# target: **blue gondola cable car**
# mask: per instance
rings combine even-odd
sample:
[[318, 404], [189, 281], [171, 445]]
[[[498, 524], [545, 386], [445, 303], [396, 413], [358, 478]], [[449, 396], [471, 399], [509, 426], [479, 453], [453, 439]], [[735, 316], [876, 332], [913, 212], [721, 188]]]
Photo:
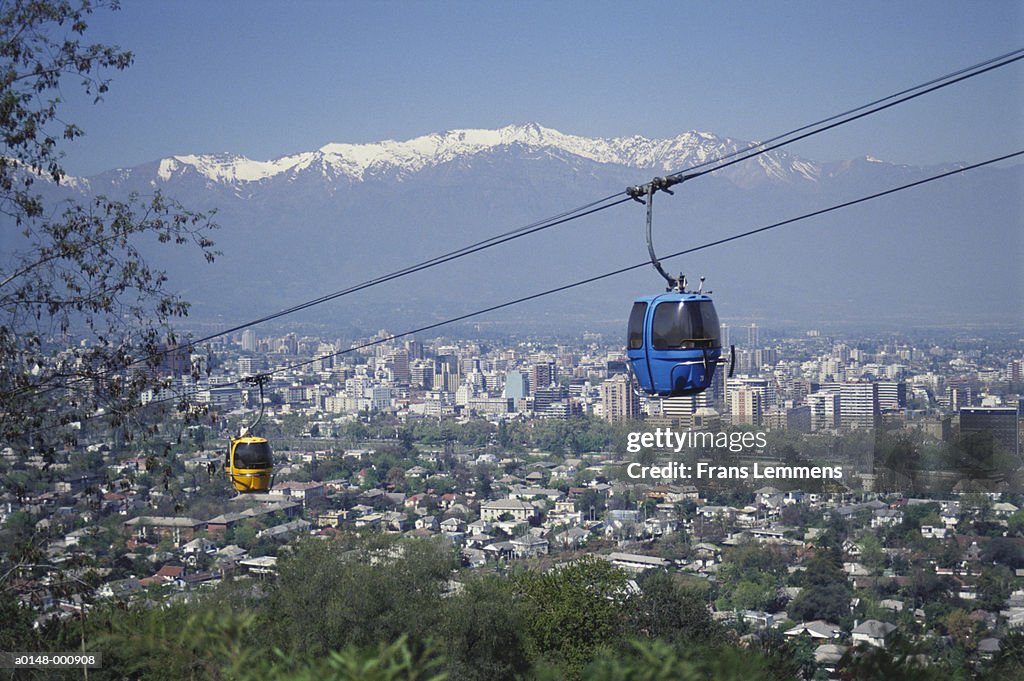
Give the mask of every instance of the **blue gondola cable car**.
[[[628, 194], [647, 206], [646, 238], [652, 265], [669, 284], [665, 293], [637, 298], [632, 306], [627, 329], [627, 366], [640, 389], [649, 396], [668, 397], [699, 394], [710, 386], [717, 366], [724, 363], [719, 321], [710, 293], [703, 291], [703, 276], [698, 291], [687, 291], [686, 276], [673, 277], [667, 274], [655, 254], [652, 239], [652, 210], [654, 193], [659, 190], [671, 193], [668, 187], [687, 178], [657, 178], [647, 185], [629, 188]], [[734, 361], [734, 347], [729, 354]], [[730, 377], [734, 362], [730, 361]]]

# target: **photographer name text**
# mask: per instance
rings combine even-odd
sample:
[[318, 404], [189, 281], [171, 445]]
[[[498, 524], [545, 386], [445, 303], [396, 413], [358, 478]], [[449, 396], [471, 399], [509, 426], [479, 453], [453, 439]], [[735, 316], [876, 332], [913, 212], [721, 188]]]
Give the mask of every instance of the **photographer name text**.
[[841, 466], [764, 465], [760, 464], [723, 466], [701, 462], [691, 465], [674, 462], [658, 465], [646, 465], [636, 462], [628, 464], [626, 471], [629, 477], [635, 479], [704, 479], [727, 480], [760, 479], [788, 479], [805, 480], [842, 479], [843, 473]]

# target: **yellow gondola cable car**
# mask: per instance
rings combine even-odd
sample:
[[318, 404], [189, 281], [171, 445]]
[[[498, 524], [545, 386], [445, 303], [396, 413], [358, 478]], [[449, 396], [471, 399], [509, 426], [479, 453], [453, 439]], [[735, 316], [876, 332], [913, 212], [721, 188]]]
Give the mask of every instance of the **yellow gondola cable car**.
[[266, 438], [254, 436], [249, 434], [260, 422], [263, 416], [264, 404], [263, 386], [269, 376], [263, 374], [246, 379], [251, 383], [258, 385], [260, 394], [260, 410], [258, 418], [251, 426], [243, 428], [239, 437], [231, 440], [225, 463], [226, 472], [236, 492], [242, 493], [253, 492], [263, 492], [269, 490], [273, 482], [273, 452]]

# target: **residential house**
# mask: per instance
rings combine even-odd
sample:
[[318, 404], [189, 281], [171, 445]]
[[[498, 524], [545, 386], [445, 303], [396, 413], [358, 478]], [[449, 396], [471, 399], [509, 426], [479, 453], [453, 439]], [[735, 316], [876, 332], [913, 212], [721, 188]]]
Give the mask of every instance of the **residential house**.
[[257, 533], [257, 537], [261, 538], [280, 539], [286, 539], [292, 536], [307, 533], [311, 527], [311, 523], [303, 519], [299, 519], [262, 530]]
[[139, 592], [143, 589], [139, 579], [135, 578], [126, 578], [105, 583], [97, 589], [97, 595], [101, 598], [110, 598], [125, 599]]
[[601, 556], [614, 565], [625, 569], [635, 573], [639, 573], [651, 569], [664, 569], [670, 566], [670, 561], [659, 557], [621, 552], [614, 552]]
[[506, 516], [520, 522], [525, 522], [536, 515], [536, 510], [534, 506], [527, 502], [514, 499], [502, 499], [498, 500], [485, 502], [480, 505], [480, 516], [482, 520], [491, 522], [500, 520]]
[[138, 539], [144, 540], [160, 539], [168, 536], [176, 545], [193, 540], [195, 533], [206, 523], [195, 519], [186, 517], [146, 516], [140, 516], [124, 522], [123, 527], [130, 532]]
[[549, 550], [549, 543], [547, 539], [527, 534], [510, 541], [514, 547], [514, 557], [521, 559], [530, 558], [542, 555], [547, 555]]
[[815, 662], [829, 675], [829, 678], [833, 678], [835, 674], [840, 662], [847, 651], [849, 647], [830, 643], [818, 646], [815, 650], [814, 655]]
[[437, 517], [428, 515], [417, 518], [414, 524], [415, 529], [419, 530], [424, 529], [436, 532], [439, 528]]
[[573, 527], [556, 536], [558, 541], [564, 548], [576, 548], [584, 544], [589, 539], [591, 532], [580, 527]]
[[838, 625], [822, 620], [814, 620], [814, 621], [802, 623], [784, 632], [787, 637], [793, 637], [806, 635], [813, 639], [822, 640], [838, 640], [842, 634], [842, 629]]
[[325, 487], [323, 483], [317, 482], [308, 482], [287, 481], [276, 484], [269, 492], [270, 495], [288, 498], [300, 502], [304, 503], [309, 500], [325, 496]]
[[276, 574], [276, 568], [277, 558], [273, 556], [263, 556], [261, 557], [251, 558], [245, 559], [239, 562], [239, 566], [244, 569], [250, 574], [256, 576], [263, 576]]
[[896, 631], [897, 626], [891, 623], [870, 619], [856, 625], [851, 633], [852, 639], [855, 644], [859, 642], [877, 647], [886, 648], [892, 635]]

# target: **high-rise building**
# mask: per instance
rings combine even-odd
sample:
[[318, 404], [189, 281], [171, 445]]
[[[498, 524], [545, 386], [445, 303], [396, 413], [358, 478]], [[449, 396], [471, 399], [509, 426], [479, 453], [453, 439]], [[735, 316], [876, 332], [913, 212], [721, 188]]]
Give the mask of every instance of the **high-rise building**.
[[1008, 381], [1019, 382], [1024, 381], [1024, 360], [1019, 359], [1009, 360], [1006, 371]]
[[768, 367], [773, 366], [778, 363], [778, 356], [776, 348], [759, 348], [753, 351], [752, 363], [755, 370], [760, 371]]
[[424, 359], [424, 347], [422, 342], [410, 339], [405, 342], [405, 348], [410, 359], [411, 360]]
[[760, 425], [762, 413], [761, 399], [764, 392], [744, 387], [734, 391], [732, 397], [731, 412], [733, 425]]
[[809, 406], [805, 405], [796, 405], [798, 406], [786, 407], [784, 409], [786, 420], [786, 429], [793, 432], [801, 432], [805, 433], [810, 432], [812, 427], [811, 420], [811, 410]]
[[810, 411], [811, 431], [830, 430], [838, 428], [841, 414], [840, 403], [840, 396], [838, 391], [821, 390], [810, 394], [806, 398]]
[[950, 412], [957, 412], [962, 408], [974, 405], [974, 388], [969, 382], [963, 379], [955, 379], [948, 382], [942, 403], [943, 402]]
[[776, 401], [775, 389], [772, 381], [766, 378], [742, 377], [726, 378], [726, 404], [731, 413], [735, 413], [733, 405], [733, 400], [736, 392], [742, 388], [756, 392], [760, 395], [759, 404], [762, 412], [775, 405]]
[[505, 384], [503, 392], [503, 397], [509, 399], [520, 400], [527, 396], [529, 392], [526, 375], [519, 371], [509, 371], [506, 376]]
[[256, 375], [262, 367], [262, 362], [253, 357], [240, 357], [238, 360], [238, 374], [244, 377]]
[[156, 368], [156, 373], [161, 376], [170, 377], [179, 377], [191, 374], [191, 356], [188, 347], [184, 345], [166, 344], [163, 349]]
[[242, 332], [241, 338], [242, 350], [248, 352], [256, 352], [258, 345], [258, 340], [255, 332], [251, 329], [247, 329]]
[[959, 410], [960, 420], [960, 433], [964, 436], [986, 433], [990, 434], [995, 444], [1011, 454], [1019, 455], [1020, 451], [1018, 416], [1018, 407], [964, 407]]
[[704, 392], [694, 395], [670, 397], [651, 401], [652, 413], [662, 417], [675, 418], [691, 416], [701, 409], [713, 408], [714, 400], [710, 390], [705, 390]]
[[278, 347], [278, 352], [280, 353], [292, 355], [298, 354], [298, 339], [296, 333], [289, 333], [279, 340]]
[[759, 347], [759, 330], [756, 323], [752, 323], [748, 330], [748, 345], [749, 349], [754, 350]]
[[607, 359], [605, 365], [606, 376], [610, 377], [619, 374], [627, 374], [627, 365], [625, 359]]
[[903, 409], [907, 407], [907, 388], [906, 383], [902, 382], [888, 381], [878, 381], [878, 396], [880, 409], [884, 411]]
[[396, 384], [403, 385], [409, 385], [411, 381], [411, 373], [410, 369], [409, 356], [406, 350], [394, 350], [385, 355], [383, 364], [386, 369], [390, 371], [393, 380]]
[[840, 387], [840, 397], [841, 411], [840, 426], [844, 429], [873, 428], [880, 424], [879, 392], [877, 383], [862, 382], [864, 383], [843, 383]]
[[550, 406], [556, 403], [565, 401], [569, 396], [567, 387], [555, 385], [533, 391], [533, 412], [540, 413], [547, 411]]
[[372, 381], [368, 376], [360, 375], [345, 380], [345, 395], [350, 398], [355, 399], [359, 399], [364, 398], [368, 389], [372, 387]]
[[600, 384], [600, 395], [604, 410], [604, 418], [609, 421], [616, 421], [640, 418], [640, 399], [633, 390], [629, 377], [624, 374], [618, 374]]
[[556, 381], [557, 377], [554, 362], [539, 362], [531, 365], [529, 371], [529, 382], [531, 390], [535, 391], [542, 388], [546, 388]]
[[416, 360], [410, 365], [410, 377], [411, 385], [429, 390], [433, 387], [434, 365], [432, 361]]
[[435, 366], [433, 378], [433, 388], [447, 392], [454, 392], [461, 383], [458, 360], [455, 355], [439, 355], [435, 360]]

